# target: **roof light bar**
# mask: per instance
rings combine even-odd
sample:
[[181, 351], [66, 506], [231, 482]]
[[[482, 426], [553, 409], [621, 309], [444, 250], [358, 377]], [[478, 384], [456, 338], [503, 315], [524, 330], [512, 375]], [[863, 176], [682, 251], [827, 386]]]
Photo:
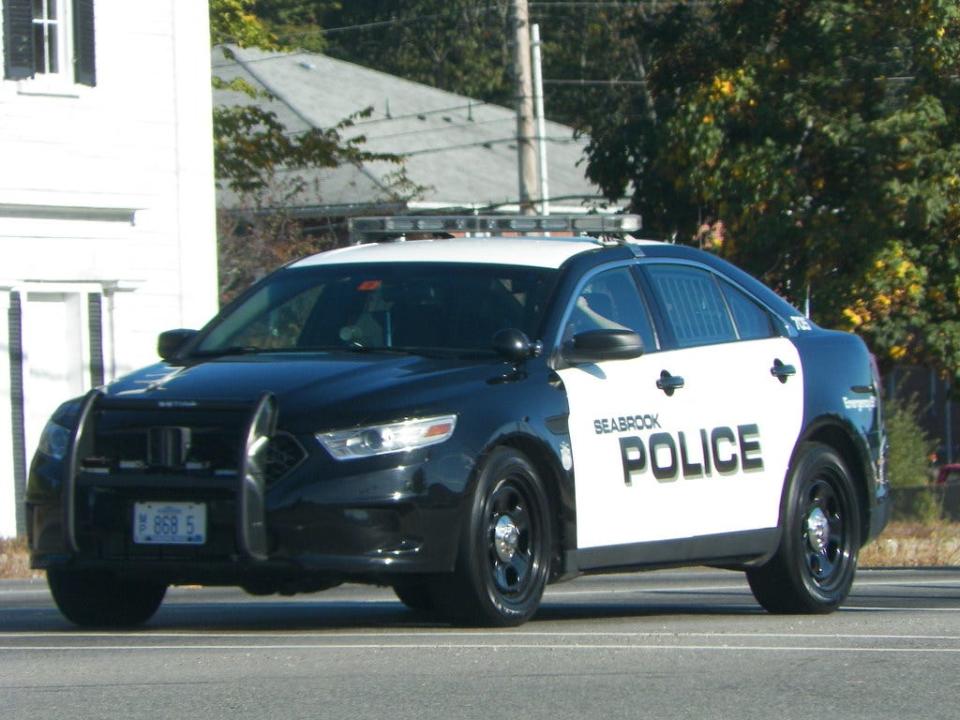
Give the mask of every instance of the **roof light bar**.
[[561, 215], [539, 216], [533, 215], [493, 216], [464, 215], [460, 216], [395, 216], [354, 218], [350, 220], [350, 231], [352, 236], [393, 235], [412, 233], [498, 233], [502, 232], [519, 233], [568, 232], [583, 234], [623, 235], [639, 231], [642, 225], [640, 215], [581, 215], [569, 216]]

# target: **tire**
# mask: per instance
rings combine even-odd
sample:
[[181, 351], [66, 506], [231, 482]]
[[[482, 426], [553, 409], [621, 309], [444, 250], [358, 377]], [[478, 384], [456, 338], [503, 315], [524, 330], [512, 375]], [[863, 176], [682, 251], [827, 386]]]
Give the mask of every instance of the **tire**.
[[80, 626], [101, 627], [128, 627], [143, 624], [155, 614], [165, 596], [167, 585], [160, 583], [128, 579], [107, 572], [80, 571], [50, 568], [47, 572], [48, 585], [54, 600], [61, 613], [70, 621]]
[[847, 597], [854, 579], [861, 536], [860, 512], [857, 493], [845, 464], [837, 452], [823, 444], [805, 443], [799, 447], [790, 475], [782, 511], [781, 541], [777, 551], [767, 564], [747, 571], [748, 582], [757, 601], [769, 612], [781, 614], [823, 614], [835, 611]]
[[393, 585], [394, 592], [403, 604], [408, 608], [417, 612], [428, 613], [436, 609], [433, 599], [433, 595], [430, 587], [426, 581], [404, 580], [406, 581], [399, 581]]
[[497, 448], [488, 457], [480, 474], [460, 540], [456, 569], [452, 576], [438, 579], [430, 586], [432, 598], [437, 608], [453, 621], [470, 625], [504, 627], [520, 625], [532, 617], [538, 609], [550, 570], [551, 546], [550, 505], [537, 471], [525, 456], [511, 448]]

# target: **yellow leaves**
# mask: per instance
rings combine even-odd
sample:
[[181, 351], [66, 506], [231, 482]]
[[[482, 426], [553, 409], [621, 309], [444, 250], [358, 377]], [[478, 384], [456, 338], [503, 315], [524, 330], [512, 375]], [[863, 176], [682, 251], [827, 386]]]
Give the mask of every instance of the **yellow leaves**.
[[746, 77], [745, 73], [743, 69], [739, 69], [734, 73], [722, 72], [713, 78], [710, 89], [710, 99], [713, 101], [719, 101], [733, 97], [737, 89], [737, 84], [742, 84]]
[[728, 79], [724, 79], [718, 76], [719, 77], [714, 78], [713, 87], [714, 92], [720, 95], [728, 97], [732, 95], [734, 91], [733, 83]]
[[864, 313], [868, 316], [869, 315], [864, 309], [863, 314], [852, 308], [848, 307], [842, 310], [843, 315], [847, 320], [852, 328], [859, 328], [865, 321]]
[[[861, 332], [872, 332], [894, 318], [911, 315], [916, 312], [926, 298], [927, 271], [913, 262], [908, 255], [902, 242], [894, 241], [885, 246], [870, 265], [862, 280], [854, 290], [852, 303], [841, 311], [849, 329]], [[909, 345], [905, 343], [903, 353]]]
[[708, 113], [703, 116], [702, 121], [703, 124], [708, 125], [713, 124], [715, 119], [713, 114]]
[[904, 259], [897, 265], [896, 274], [899, 279], [903, 279], [906, 278], [907, 274], [913, 271], [916, 267], [910, 260]]
[[939, 39], [943, 39], [946, 33], [946, 28], [944, 27], [939, 27], [936, 32], [937, 36]]
[[907, 354], [907, 348], [901, 345], [894, 345], [890, 347], [889, 352], [891, 359], [898, 361], [904, 358]]

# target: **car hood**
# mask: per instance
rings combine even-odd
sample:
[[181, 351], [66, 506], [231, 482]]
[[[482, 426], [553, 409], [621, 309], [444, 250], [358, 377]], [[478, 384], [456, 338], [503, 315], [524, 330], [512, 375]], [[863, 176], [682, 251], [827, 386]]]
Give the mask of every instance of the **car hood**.
[[202, 405], [206, 403], [254, 403], [265, 393], [272, 393], [278, 401], [281, 426], [293, 431], [306, 428], [311, 430], [407, 417], [427, 412], [455, 412], [458, 398], [480, 389], [504, 374], [510, 365], [495, 359], [479, 360], [441, 359], [413, 356], [334, 354], [265, 354], [218, 358], [177, 365], [159, 362], [114, 382], [105, 390], [110, 399], [155, 402], [164, 407]]

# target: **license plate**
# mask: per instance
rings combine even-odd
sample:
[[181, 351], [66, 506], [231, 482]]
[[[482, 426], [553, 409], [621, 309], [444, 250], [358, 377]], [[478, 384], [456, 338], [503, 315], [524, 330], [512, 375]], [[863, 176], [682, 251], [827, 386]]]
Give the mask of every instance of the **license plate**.
[[167, 502], [146, 502], [134, 504], [133, 541], [137, 544], [184, 544], [197, 545], [205, 543], [206, 535], [206, 505], [201, 503]]

